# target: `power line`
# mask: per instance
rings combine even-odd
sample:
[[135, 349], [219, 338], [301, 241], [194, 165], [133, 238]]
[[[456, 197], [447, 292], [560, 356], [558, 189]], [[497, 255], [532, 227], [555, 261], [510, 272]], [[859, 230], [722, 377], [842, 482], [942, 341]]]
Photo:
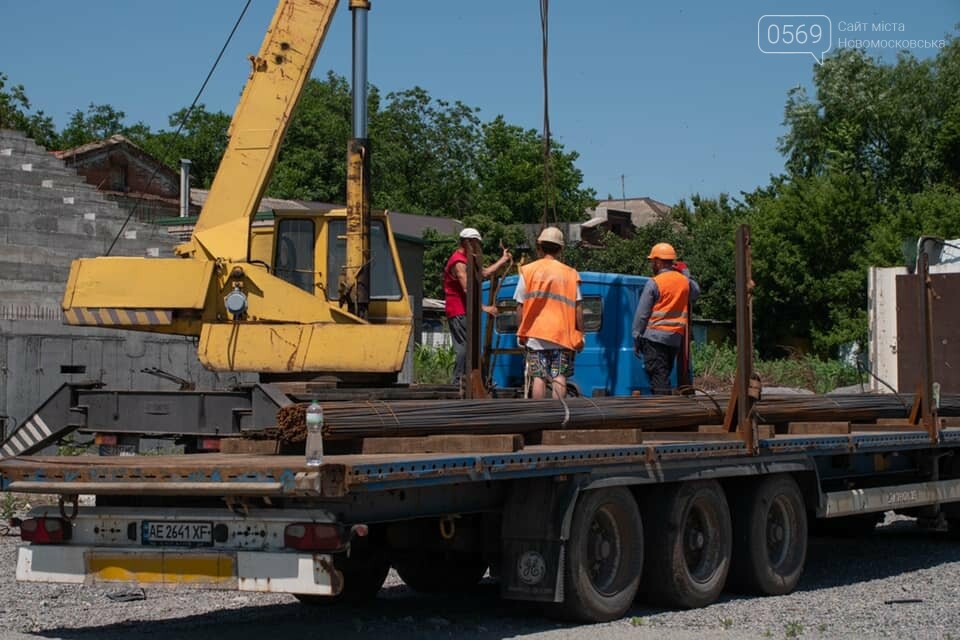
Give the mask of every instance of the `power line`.
[[[190, 106], [184, 114], [175, 132], [174, 137], [179, 137], [182, 131], [219, 63], [250, 5], [252, 0], [247, 0], [243, 8], [206, 77]], [[115, 236], [105, 254], [109, 256], [117, 241], [127, 225], [138, 209], [142, 200], [138, 200], [134, 205]], [[162, 166], [157, 164], [146, 183], [144, 190], [147, 190]]]
[[552, 210], [552, 220], [557, 223], [556, 201], [554, 197], [551, 144], [551, 136], [549, 116], [549, 92], [548, 69], [549, 35], [549, 0], [540, 0], [540, 11], [542, 51], [543, 97], [543, 153], [544, 205], [541, 223], [541, 227], [547, 227], [548, 215]]

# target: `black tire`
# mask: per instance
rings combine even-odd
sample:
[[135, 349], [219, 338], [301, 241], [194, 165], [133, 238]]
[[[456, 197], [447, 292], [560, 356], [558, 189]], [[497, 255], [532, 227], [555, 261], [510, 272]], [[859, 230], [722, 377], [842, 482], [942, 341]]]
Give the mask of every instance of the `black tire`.
[[651, 495], [645, 503], [644, 519], [647, 524], [647, 562], [643, 582], [643, 591], [650, 599], [672, 607], [695, 608], [707, 605], [715, 601], [723, 590], [729, 569], [732, 545], [732, 527], [730, 513], [724, 492], [717, 481], [697, 481], [668, 485]]
[[360, 604], [372, 600], [376, 597], [383, 585], [389, 572], [390, 564], [385, 558], [378, 554], [361, 557], [357, 556], [335, 560], [335, 565], [342, 575], [343, 579], [343, 588], [339, 594], [332, 596], [328, 596], [309, 594], [293, 594], [301, 603], [313, 606], [320, 606], [336, 604]]
[[461, 593], [475, 588], [486, 572], [488, 564], [479, 553], [446, 551], [444, 552], [426, 552], [405, 554], [403, 558], [394, 559], [394, 567], [401, 578], [410, 588], [422, 593]]
[[728, 585], [737, 592], [761, 595], [780, 595], [789, 593], [795, 588], [803, 573], [807, 550], [807, 522], [805, 505], [801, 491], [793, 477], [787, 474], [765, 477], [755, 484], [739, 484], [731, 496], [733, 512], [733, 552]]
[[601, 622], [620, 618], [627, 612], [637, 593], [643, 567], [643, 526], [636, 500], [628, 489], [621, 487], [589, 491], [580, 496], [575, 506], [566, 555], [567, 560], [564, 578], [565, 600], [559, 611], [563, 617], [586, 622]]

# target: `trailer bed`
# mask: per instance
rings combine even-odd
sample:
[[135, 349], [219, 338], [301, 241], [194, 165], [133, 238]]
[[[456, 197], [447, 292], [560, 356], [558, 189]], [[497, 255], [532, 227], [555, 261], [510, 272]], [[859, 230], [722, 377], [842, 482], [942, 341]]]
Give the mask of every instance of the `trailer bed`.
[[237, 495], [277, 497], [313, 496], [340, 497], [352, 493], [589, 472], [604, 475], [625, 471], [663, 478], [664, 473], [688, 470], [709, 459], [709, 466], [741, 466], [807, 460], [813, 457], [873, 452], [877, 453], [960, 446], [960, 427], [941, 429], [939, 442], [932, 442], [928, 432], [916, 430], [856, 431], [848, 434], [780, 435], [759, 440], [759, 454], [750, 456], [742, 440], [721, 437], [690, 439], [688, 434], [644, 433], [645, 443], [634, 445], [531, 445], [513, 453], [427, 454], [358, 454], [325, 456], [322, 467], [308, 467], [302, 455], [202, 454], [170, 456], [107, 457], [87, 456], [69, 457], [33, 456], [0, 460], [0, 488], [13, 491], [62, 494]]

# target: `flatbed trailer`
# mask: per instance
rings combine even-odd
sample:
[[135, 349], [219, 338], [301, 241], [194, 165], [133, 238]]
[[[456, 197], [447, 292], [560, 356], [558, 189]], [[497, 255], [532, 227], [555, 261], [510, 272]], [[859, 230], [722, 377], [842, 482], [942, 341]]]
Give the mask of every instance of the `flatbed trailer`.
[[[787, 594], [800, 583], [810, 530], [861, 531], [872, 529], [886, 510], [915, 516], [921, 525], [960, 533], [960, 424], [957, 417], [941, 417], [933, 390], [931, 334], [922, 322], [923, 380], [907, 416], [862, 421], [813, 421], [789, 411], [773, 424], [764, 424], [756, 409], [761, 390], [752, 373], [752, 348], [739, 349], [736, 381], [720, 423], [679, 431], [663, 431], [620, 420], [616, 429], [578, 429], [541, 425], [539, 432], [402, 437], [364, 438], [361, 454], [327, 455], [319, 466], [311, 466], [304, 455], [198, 454], [175, 456], [99, 457], [15, 456], [0, 460], [0, 489], [60, 496], [57, 505], [37, 507], [19, 524], [24, 545], [18, 549], [17, 579], [80, 584], [124, 583], [293, 593], [303, 602], [360, 601], [376, 596], [392, 566], [413, 590], [448, 593], [472, 589], [489, 570], [504, 598], [549, 603], [555, 614], [588, 622], [622, 617], [637, 596], [673, 607], [700, 607], [715, 601], [724, 590], [763, 595]], [[737, 235], [737, 344], [751, 345], [748, 232], [742, 227]], [[920, 313], [929, 314], [928, 271], [924, 260], [916, 276], [921, 284]], [[240, 412], [257, 417], [257, 402]]]
[[[871, 526], [888, 509], [920, 517], [931, 526], [960, 527], [960, 428], [942, 418], [934, 440], [926, 430], [880, 424], [852, 426], [847, 434], [828, 422], [820, 435], [766, 434], [752, 453], [741, 439], [715, 433], [644, 433], [638, 444], [534, 445], [512, 452], [327, 455], [321, 467], [306, 466], [304, 457], [213, 454], [130, 457], [24, 457], [0, 461], [3, 490], [61, 495], [60, 504], [35, 508], [28, 516], [17, 568], [18, 580], [84, 584], [113, 582], [289, 592], [308, 602], [318, 599], [360, 600], [376, 594], [392, 564], [413, 588], [424, 591], [453, 591], [473, 587], [487, 571], [499, 578], [504, 598], [563, 603], [562, 615], [584, 620], [604, 620], [622, 616], [640, 589], [654, 601], [690, 608], [714, 601], [724, 589], [765, 595], [792, 591], [802, 575], [809, 529], [819, 521], [838, 521], [849, 527]], [[95, 494], [97, 506], [77, 506], [81, 494]]]

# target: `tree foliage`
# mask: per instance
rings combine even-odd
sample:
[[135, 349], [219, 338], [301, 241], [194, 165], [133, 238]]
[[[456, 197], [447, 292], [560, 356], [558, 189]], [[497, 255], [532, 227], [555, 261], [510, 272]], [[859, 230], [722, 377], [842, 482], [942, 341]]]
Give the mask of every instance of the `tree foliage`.
[[187, 107], [170, 115], [168, 121], [170, 128], [142, 136], [126, 134], [144, 147], [146, 151], [163, 162], [171, 168], [178, 169], [181, 158], [191, 160], [191, 180], [193, 185], [202, 188], [209, 188], [227, 144], [230, 116], [222, 111], [213, 112], [207, 111], [204, 104], [198, 104], [188, 113]]
[[763, 347], [770, 351], [778, 345], [809, 341], [818, 354], [834, 353], [840, 345], [866, 338], [866, 270], [870, 265], [887, 266], [901, 264], [920, 235], [960, 236], [960, 216], [957, 212], [960, 153], [960, 41], [950, 37], [936, 57], [921, 62], [904, 51], [893, 64], [885, 64], [857, 50], [841, 50], [814, 68], [815, 97], [811, 98], [800, 87], [789, 92], [785, 113], [786, 134], [779, 141], [785, 160], [786, 174], [774, 177], [769, 185], [744, 196], [748, 218], [753, 227], [757, 325]]
[[[380, 208], [463, 219], [478, 215], [501, 224], [536, 223], [542, 219], [545, 199], [542, 144], [538, 132], [507, 123], [501, 115], [485, 123], [479, 115], [479, 110], [463, 103], [435, 98], [419, 87], [388, 94], [384, 99], [375, 86], [369, 91], [368, 118], [372, 152], [371, 184], [373, 205]], [[276, 197], [341, 202], [345, 200], [345, 152], [351, 133], [351, 95], [348, 80], [331, 72], [323, 80], [309, 79], [287, 134], [268, 193]], [[557, 201], [556, 220], [578, 220], [595, 201], [595, 192], [582, 186], [582, 174], [576, 166], [577, 152], [566, 152], [561, 144], [554, 144], [551, 162], [554, 179], [550, 202]]]
[[46, 115], [42, 110], [33, 111], [32, 106], [23, 85], [14, 85], [8, 88], [9, 77], [0, 71], [0, 128], [17, 130], [23, 132], [38, 144], [53, 149], [57, 143], [57, 134], [55, 125], [51, 117]]

